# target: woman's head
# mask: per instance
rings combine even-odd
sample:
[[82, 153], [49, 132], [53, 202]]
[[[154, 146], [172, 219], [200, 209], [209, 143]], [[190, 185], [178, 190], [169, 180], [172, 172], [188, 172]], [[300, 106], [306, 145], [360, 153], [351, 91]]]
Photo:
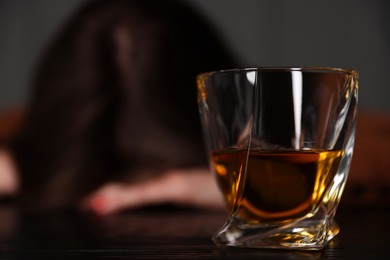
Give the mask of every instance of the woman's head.
[[196, 104], [195, 75], [201, 72], [232, 67], [234, 63], [225, 47], [203, 19], [182, 1], [164, 0], [99, 0], [90, 2], [68, 21], [65, 27], [48, 47], [37, 72], [32, 92], [32, 98], [25, 126], [20, 137], [16, 142], [15, 150], [22, 177], [22, 188], [27, 198], [41, 201], [43, 207], [62, 206], [70, 203], [105, 181], [117, 178], [135, 178], [170, 168], [198, 166], [206, 162]]

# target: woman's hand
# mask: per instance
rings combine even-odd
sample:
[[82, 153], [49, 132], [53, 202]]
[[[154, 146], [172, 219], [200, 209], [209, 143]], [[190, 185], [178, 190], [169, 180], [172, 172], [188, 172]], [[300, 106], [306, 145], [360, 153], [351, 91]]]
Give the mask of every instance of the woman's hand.
[[88, 197], [81, 204], [81, 208], [85, 210], [89, 210], [95, 213], [103, 215], [117, 212], [127, 208], [134, 208], [149, 205], [156, 205], [166, 203], [185, 206], [213, 209], [223, 209], [225, 204], [217, 186], [215, 178], [205, 167], [204, 169], [193, 169], [171, 170], [159, 177], [153, 178], [143, 182], [127, 184], [123, 183], [110, 183], [106, 184]]

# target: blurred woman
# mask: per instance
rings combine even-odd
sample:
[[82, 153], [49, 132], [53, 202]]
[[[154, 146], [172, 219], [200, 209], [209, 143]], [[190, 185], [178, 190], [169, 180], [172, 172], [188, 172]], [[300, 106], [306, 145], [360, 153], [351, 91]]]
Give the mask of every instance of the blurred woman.
[[[179, 180], [173, 192], [183, 188], [176, 172], [195, 171], [199, 168], [206, 169], [207, 161], [203, 145], [196, 101], [195, 77], [199, 72], [234, 67], [234, 62], [226, 48], [206, 22], [192, 9], [180, 1], [168, 0], [163, 1], [155, 0], [140, 1], [134, 0], [96, 0], [86, 5], [73, 17], [49, 46], [38, 69], [33, 86], [31, 102], [27, 110], [26, 120], [21, 132], [12, 145], [12, 153], [20, 180], [19, 187], [21, 200], [25, 206], [34, 209], [48, 209], [72, 207], [82, 201], [83, 206], [102, 211], [107, 205], [103, 197], [86, 197], [103, 184], [116, 183], [106, 187], [120, 188], [126, 183], [141, 183], [151, 177], [172, 176]], [[136, 197], [136, 202], [147, 198], [148, 194]], [[206, 170], [201, 170], [202, 174], [209, 176]]]

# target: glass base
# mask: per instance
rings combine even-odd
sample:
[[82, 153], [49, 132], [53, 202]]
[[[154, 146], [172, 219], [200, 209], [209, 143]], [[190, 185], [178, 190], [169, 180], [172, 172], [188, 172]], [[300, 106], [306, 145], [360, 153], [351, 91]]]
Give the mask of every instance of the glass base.
[[218, 233], [213, 236], [213, 240], [216, 245], [221, 246], [247, 247], [254, 248], [282, 249], [299, 250], [322, 250], [339, 232], [340, 228], [333, 220], [331, 224], [325, 220], [310, 220], [306, 219], [287, 224], [279, 225], [266, 225], [268, 226], [246, 227], [236, 216], [229, 221], [225, 225]]

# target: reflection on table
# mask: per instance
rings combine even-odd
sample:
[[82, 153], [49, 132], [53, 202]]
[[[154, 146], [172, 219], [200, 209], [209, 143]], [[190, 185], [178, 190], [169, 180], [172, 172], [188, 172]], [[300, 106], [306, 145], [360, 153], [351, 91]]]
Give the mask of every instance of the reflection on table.
[[135, 259], [181, 259], [185, 258], [198, 259], [242, 259], [267, 257], [265, 259], [312, 259], [361, 258], [381, 259], [389, 257], [388, 243], [390, 208], [356, 208], [352, 209], [340, 208], [336, 218], [342, 229], [340, 235], [326, 248], [320, 253], [234, 248], [219, 248], [214, 246], [210, 238], [225, 220], [226, 216], [225, 212], [211, 211], [204, 211], [166, 206], [139, 209], [112, 216], [102, 217], [70, 211], [38, 215], [29, 215], [21, 213], [13, 203], [3, 202], [0, 207], [0, 253], [1, 257], [49, 258], [67, 257], [72, 258], [120, 257]]

